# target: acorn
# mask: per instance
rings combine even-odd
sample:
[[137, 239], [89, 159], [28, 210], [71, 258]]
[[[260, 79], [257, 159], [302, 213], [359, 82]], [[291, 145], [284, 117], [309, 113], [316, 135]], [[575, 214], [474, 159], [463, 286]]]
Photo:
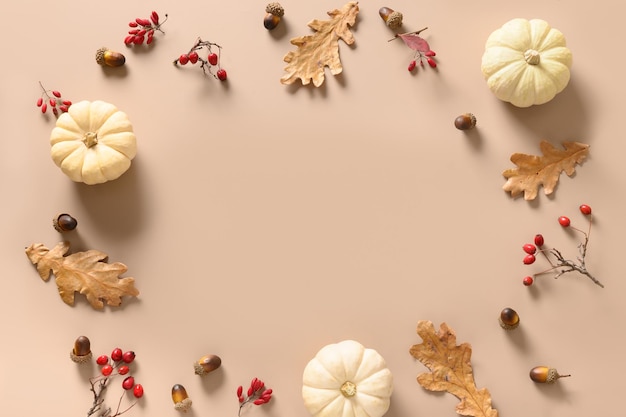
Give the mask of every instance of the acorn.
[[79, 336], [75, 341], [73, 350], [70, 353], [70, 357], [73, 362], [82, 364], [90, 361], [92, 357], [92, 353], [90, 347], [90, 341], [88, 337], [84, 336]]
[[454, 124], [457, 129], [462, 130], [467, 130], [471, 129], [475, 127], [477, 121], [475, 116], [471, 113], [466, 113], [459, 116], [454, 120]]
[[536, 366], [530, 370], [530, 379], [537, 383], [546, 383], [550, 384], [555, 382], [559, 379], [565, 377], [569, 377], [572, 375], [560, 375], [556, 369], [546, 366]]
[[95, 56], [96, 62], [100, 65], [110, 67], [119, 67], [125, 65], [125, 56], [121, 53], [110, 50], [105, 47], [101, 47], [103, 48], [98, 49]]
[[517, 312], [511, 308], [506, 307], [502, 310], [500, 314], [499, 321], [500, 326], [506, 330], [513, 330], [519, 326], [520, 320], [519, 316]]
[[202, 376], [207, 374], [217, 369], [221, 366], [221, 359], [218, 355], [209, 354], [203, 356], [197, 361], [194, 364], [194, 371], [196, 375]]
[[53, 227], [59, 232], [66, 232], [74, 230], [77, 226], [77, 220], [70, 215], [66, 213], [61, 213], [57, 217], [53, 219]]
[[277, 2], [273, 2], [266, 5], [266, 15], [264, 19], [264, 27], [269, 30], [275, 29], [280, 22], [284, 14], [284, 8]]
[[191, 408], [192, 404], [192, 400], [190, 399], [184, 386], [179, 384], [175, 384], [172, 388], [172, 399], [175, 405], [175, 409], [179, 411], [186, 412]]
[[383, 7], [379, 9], [379, 14], [389, 28], [394, 29], [399, 28], [402, 24], [403, 17], [402, 13], [394, 11], [393, 9], [387, 7]]

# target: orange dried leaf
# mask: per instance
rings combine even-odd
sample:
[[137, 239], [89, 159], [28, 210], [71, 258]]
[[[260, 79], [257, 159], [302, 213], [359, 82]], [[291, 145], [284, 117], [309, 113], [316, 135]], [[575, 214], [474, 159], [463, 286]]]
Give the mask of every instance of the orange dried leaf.
[[546, 141], [542, 141], [540, 146], [543, 156], [539, 156], [516, 153], [512, 155], [510, 159], [518, 168], [506, 169], [502, 174], [507, 180], [503, 187], [505, 191], [510, 192], [512, 197], [516, 197], [524, 192], [524, 200], [532, 200], [536, 198], [539, 188], [542, 184], [546, 195], [551, 194], [558, 183], [562, 170], [570, 177], [574, 174], [576, 164], [581, 164], [589, 152], [589, 145], [577, 142], [569, 141], [563, 142], [564, 150], [558, 149]]
[[51, 250], [39, 243], [32, 245], [25, 250], [30, 261], [36, 266], [40, 277], [46, 282], [50, 277], [51, 273], [55, 275], [59, 293], [63, 301], [69, 305], [74, 305], [75, 292], [84, 294], [93, 308], [98, 309], [104, 308], [104, 303], [113, 306], [120, 306], [123, 296], [137, 296], [139, 292], [134, 285], [134, 278], [129, 277], [119, 278], [119, 276], [127, 271], [126, 265], [118, 262], [110, 264], [106, 262], [108, 257], [105, 253], [95, 250], [80, 252], [65, 256], [69, 249], [69, 242], [61, 242]]
[[283, 60], [289, 64], [285, 68], [286, 74], [279, 80], [283, 84], [291, 84], [300, 79], [303, 85], [307, 85], [312, 80], [315, 87], [319, 87], [324, 82], [324, 70], [327, 65], [333, 75], [340, 74], [343, 70], [339, 56], [339, 38], [349, 45], [354, 44], [354, 38], [350, 29], [355, 23], [359, 9], [358, 2], [352, 1], [344, 5], [341, 10], [337, 9], [327, 12], [331, 19], [326, 21], [314, 20], [307, 25], [316, 32], [311, 35], [301, 36], [290, 40], [291, 44], [296, 45], [298, 49], [287, 53]]
[[461, 401], [456, 407], [456, 413], [464, 416], [487, 417], [497, 417], [499, 412], [491, 407], [491, 397], [489, 391], [485, 388], [478, 390], [475, 385], [472, 368], [470, 361], [472, 352], [471, 347], [467, 342], [456, 346], [456, 333], [445, 323], [441, 324], [439, 332], [437, 334], [431, 321], [418, 321], [417, 332], [424, 342], [414, 345], [410, 348], [410, 354], [428, 368], [431, 372], [418, 375], [417, 382], [426, 389], [432, 391], [445, 391], [457, 397]]

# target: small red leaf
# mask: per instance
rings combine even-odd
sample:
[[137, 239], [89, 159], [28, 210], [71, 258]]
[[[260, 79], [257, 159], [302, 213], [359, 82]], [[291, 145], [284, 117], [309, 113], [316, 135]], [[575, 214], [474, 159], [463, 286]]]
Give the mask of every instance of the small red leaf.
[[404, 34], [399, 34], [396, 36], [400, 37], [409, 48], [416, 51], [424, 52], [430, 51], [430, 47], [427, 41], [419, 36], [418, 34], [414, 33], [406, 33]]

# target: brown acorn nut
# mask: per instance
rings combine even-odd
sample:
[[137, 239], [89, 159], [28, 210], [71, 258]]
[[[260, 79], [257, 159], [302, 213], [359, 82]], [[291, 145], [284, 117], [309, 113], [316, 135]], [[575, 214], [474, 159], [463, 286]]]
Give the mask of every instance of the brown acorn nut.
[[110, 50], [105, 47], [101, 47], [103, 48], [98, 49], [95, 56], [96, 62], [100, 65], [110, 67], [119, 67], [125, 65], [125, 56], [121, 53]]
[[570, 377], [572, 375], [560, 375], [555, 368], [553, 368], [546, 366], [536, 366], [530, 370], [530, 379], [537, 383], [546, 383], [550, 384], [556, 382], [560, 378], [566, 377]]
[[57, 217], [53, 219], [53, 227], [59, 232], [65, 232], [74, 230], [77, 226], [77, 220], [70, 215], [66, 213], [61, 213]]
[[277, 2], [268, 3], [265, 10], [267, 14], [264, 18], [264, 27], [269, 30], [275, 29], [280, 22], [282, 17], [284, 16], [284, 8]]
[[517, 312], [511, 308], [506, 307], [502, 310], [500, 314], [499, 321], [500, 326], [506, 330], [512, 330], [518, 327], [520, 322], [519, 316]]
[[202, 376], [207, 374], [217, 369], [221, 366], [221, 359], [218, 355], [209, 354], [203, 356], [197, 361], [194, 364], [194, 371], [196, 375]]
[[402, 13], [394, 11], [393, 9], [387, 7], [383, 7], [379, 9], [379, 14], [389, 28], [394, 29], [399, 28], [402, 24], [403, 17]]
[[92, 354], [90, 347], [90, 341], [88, 337], [84, 336], [79, 336], [75, 341], [73, 350], [70, 353], [70, 357], [73, 362], [78, 363], [85, 363], [91, 360]]
[[457, 129], [462, 130], [467, 130], [471, 129], [475, 127], [477, 121], [475, 116], [471, 113], [466, 113], [459, 116], [454, 120], [454, 124]]
[[184, 386], [179, 384], [175, 384], [172, 388], [172, 399], [175, 405], [175, 409], [179, 411], [186, 412], [191, 408], [192, 404], [192, 400], [190, 399]]

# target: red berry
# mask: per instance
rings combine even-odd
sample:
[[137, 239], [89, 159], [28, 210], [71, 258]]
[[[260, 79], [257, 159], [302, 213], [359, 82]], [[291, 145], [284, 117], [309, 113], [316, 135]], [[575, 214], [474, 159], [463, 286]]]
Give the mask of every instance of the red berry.
[[563, 227], [569, 227], [570, 225], [570, 220], [569, 218], [565, 216], [562, 216], [558, 218], [558, 220], [559, 224]]
[[523, 260], [523, 263], [527, 265], [534, 263], [536, 259], [534, 255], [533, 254], [529, 254], [525, 256]]
[[133, 43], [134, 43], [134, 38], [136, 38], [132, 35], [128, 35], [130, 36], [126, 36], [124, 40], [124, 44], [129, 45]]
[[47, 103], [43, 103], [41, 107], [41, 112], [44, 113], [47, 111]]
[[133, 389], [133, 394], [136, 398], [140, 398], [143, 396], [144, 392], [144, 390], [141, 384], [136, 384]]
[[428, 56], [427, 61], [430, 67], [435, 68], [437, 67], [437, 63], [430, 57], [429, 58]]
[[123, 365], [118, 368], [118, 373], [121, 375], [126, 375], [129, 371], [129, 367], [125, 365]]
[[227, 72], [223, 69], [219, 69], [216, 74], [219, 80], [224, 81], [227, 79]]
[[101, 366], [104, 365], [108, 364], [109, 360], [108, 356], [104, 355], [100, 355], [96, 360], [96, 363]]
[[134, 386], [134, 377], [130, 376], [129, 376], [125, 378], [122, 383], [122, 387], [126, 390], [132, 389]]
[[51, 99], [49, 100], [50, 106], [55, 107], [56, 105], [56, 101], [55, 99]]
[[407, 69], [408, 69], [409, 72], [413, 71], [415, 69], [416, 65], [416, 61], [414, 60], [412, 60], [409, 64]]
[[129, 27], [133, 27], [134, 28], [138, 27], [138, 25], [136, 21], [129, 22]]
[[58, 116], [58, 109], [55, 107], [53, 107], [52, 110], [55, 116]]
[[533, 254], [535, 254], [536, 250], [536, 246], [531, 244], [525, 244], [523, 247], [524, 252], [525, 252], [532, 255]]
[[55, 97], [59, 98], [61, 97], [61, 93], [59, 91], [53, 90], [52, 93]]
[[107, 376], [111, 375], [113, 368], [111, 365], [107, 364], [102, 367], [101, 370], [102, 375]]
[[579, 208], [582, 214], [586, 215], [590, 215], [592, 211], [591, 207], [585, 204], [581, 204]]
[[133, 42], [134, 44], [139, 45], [143, 43], [145, 39], [145, 37], [143, 36], [135, 36]]
[[218, 55], [214, 53], [212, 53], [208, 55], [208, 62], [212, 65], [217, 65], [218, 61]]
[[189, 62], [189, 58], [188, 55], [184, 54], [183, 54], [179, 56], [178, 62], [182, 65], [184, 65], [188, 63]]
[[116, 348], [112, 351], [111, 355], [111, 359], [114, 361], [118, 361], [122, 360], [123, 352], [120, 348]]
[[191, 52], [188, 56], [189, 62], [192, 64], [196, 64], [198, 60], [199, 56], [198, 56], [197, 52], [193, 51], [195, 52]]
[[158, 25], [159, 21], [159, 16], [157, 12], [152, 10], [150, 18], [155, 25]]
[[436, 53], [434, 51], [430, 50], [424, 53], [425, 56], [429, 57], [436, 56]]
[[37, 101], [37, 106], [40, 107], [41, 107], [43, 103], [43, 99], [41, 96]]
[[122, 360], [126, 363], [131, 363], [135, 358], [135, 352], [133, 351], [128, 351], [123, 353]]
[[544, 239], [542, 235], [540, 234], [536, 234], [534, 240], [535, 245], [540, 248], [544, 245]]
[[530, 276], [525, 276], [523, 280], [523, 284], [526, 286], [528, 286], [532, 285], [534, 281], [532, 277]]

